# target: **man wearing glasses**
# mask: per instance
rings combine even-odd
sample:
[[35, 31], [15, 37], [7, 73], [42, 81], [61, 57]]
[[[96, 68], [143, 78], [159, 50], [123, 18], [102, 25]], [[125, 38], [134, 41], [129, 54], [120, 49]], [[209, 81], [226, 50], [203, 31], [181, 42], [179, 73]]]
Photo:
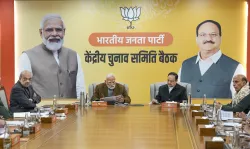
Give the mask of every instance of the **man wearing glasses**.
[[41, 97], [36, 93], [31, 85], [32, 77], [32, 73], [26, 70], [22, 72], [21, 71], [18, 82], [14, 85], [11, 91], [10, 100], [10, 110], [13, 112], [26, 112], [33, 111], [38, 103], [41, 101]]
[[81, 65], [81, 61], [79, 55], [74, 51], [70, 49], [63, 46], [65, 31], [65, 25], [63, 20], [60, 15], [52, 14], [48, 14], [41, 20], [39, 32], [42, 39], [43, 43], [29, 50], [23, 52], [19, 60], [19, 71], [27, 70], [33, 73], [33, 78], [32, 85], [38, 94], [43, 98], [51, 98], [55, 95], [61, 98], [73, 98], [80, 97], [80, 92], [85, 92], [84, 83], [84, 77]]
[[155, 98], [156, 99], [152, 99], [152, 104], [156, 104], [168, 101], [172, 101], [179, 102], [181, 103], [184, 99], [185, 100], [187, 101], [187, 97], [186, 88], [178, 84], [177, 85], [178, 79], [178, 75], [174, 72], [170, 72], [168, 75], [168, 77], [167, 84], [163, 85], [159, 87], [159, 91]]
[[233, 87], [232, 80], [235, 75], [240, 74], [246, 75], [243, 67], [240, 63], [233, 59], [223, 54], [222, 53], [220, 48], [221, 40], [222, 33], [220, 24], [218, 22], [211, 20], [207, 20], [200, 23], [196, 28], [196, 41], [199, 48], [199, 51], [197, 55], [190, 58], [186, 60], [182, 63], [182, 66], [179, 71], [180, 81], [183, 82], [190, 83], [192, 88], [192, 97], [197, 98], [202, 98], [205, 93], [207, 98], [231, 98], [235, 91]]

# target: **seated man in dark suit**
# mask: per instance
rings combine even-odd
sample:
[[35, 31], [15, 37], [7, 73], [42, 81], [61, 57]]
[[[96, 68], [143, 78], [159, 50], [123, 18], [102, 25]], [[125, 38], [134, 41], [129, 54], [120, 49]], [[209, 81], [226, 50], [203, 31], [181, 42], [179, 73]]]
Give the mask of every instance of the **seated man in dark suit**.
[[41, 101], [41, 97], [34, 91], [32, 85], [31, 87], [32, 73], [26, 70], [20, 74], [19, 80], [13, 87], [11, 91], [10, 100], [10, 110], [13, 112], [25, 112], [34, 111], [34, 109], [39, 102]]
[[241, 100], [240, 101], [240, 102], [233, 107], [231, 104], [226, 105], [222, 105], [219, 103], [216, 104], [216, 108], [218, 109], [222, 108], [220, 109], [226, 111], [241, 112], [244, 112], [246, 115], [250, 110], [250, 94], [249, 94], [246, 96]]
[[174, 72], [170, 72], [168, 75], [168, 81], [166, 85], [164, 85], [160, 86], [158, 94], [155, 98], [156, 99], [152, 99], [152, 102], [153, 104], [158, 103], [169, 101], [182, 102], [183, 100], [187, 100], [186, 88], [178, 84], [177, 83], [178, 79], [178, 75]]
[[236, 92], [233, 98], [232, 97], [232, 102], [226, 105], [223, 105], [219, 102], [216, 103], [216, 106], [219, 110], [220, 108], [225, 111], [242, 112], [242, 111], [248, 113], [248, 112], [250, 109], [250, 93], [249, 84], [247, 78], [243, 75], [236, 75], [233, 79], [233, 85]]
[[131, 101], [130, 97], [129, 97], [127, 92], [124, 86], [121, 84], [115, 82], [115, 76], [112, 74], [108, 74], [104, 83], [98, 84], [95, 89], [93, 97], [90, 99], [93, 101], [98, 100], [102, 100], [105, 98], [103, 97], [108, 97], [115, 96], [116, 99], [115, 100], [120, 103], [130, 103]]

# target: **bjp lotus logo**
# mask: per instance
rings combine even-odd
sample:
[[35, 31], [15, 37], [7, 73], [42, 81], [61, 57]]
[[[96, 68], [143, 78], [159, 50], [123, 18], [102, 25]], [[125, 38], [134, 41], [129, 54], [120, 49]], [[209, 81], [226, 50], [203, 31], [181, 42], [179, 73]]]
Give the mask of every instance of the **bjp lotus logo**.
[[130, 26], [127, 26], [127, 29], [134, 29], [134, 26], [132, 26], [132, 21], [136, 21], [138, 20], [141, 13], [141, 7], [136, 8], [138, 7], [131, 8], [133, 7], [128, 8], [126, 7], [122, 8], [124, 7], [120, 7], [122, 18], [123, 16], [123, 20], [128, 21], [130, 22]]

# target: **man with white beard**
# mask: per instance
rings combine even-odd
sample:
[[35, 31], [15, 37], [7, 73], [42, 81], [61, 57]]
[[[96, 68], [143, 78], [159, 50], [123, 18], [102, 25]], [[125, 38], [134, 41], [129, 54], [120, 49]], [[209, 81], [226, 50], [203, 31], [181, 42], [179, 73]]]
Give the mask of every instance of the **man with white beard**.
[[105, 97], [115, 97], [115, 100], [120, 103], [130, 103], [131, 101], [130, 97], [129, 97], [127, 92], [124, 86], [121, 84], [115, 82], [115, 76], [112, 74], [108, 74], [104, 83], [98, 84], [95, 89], [94, 94], [92, 98], [92, 101], [100, 100], [104, 100]]
[[84, 81], [84, 76], [83, 71], [81, 65], [81, 60], [79, 55], [74, 51], [70, 49], [63, 46], [65, 31], [65, 25], [63, 20], [61, 16], [56, 14], [48, 14], [41, 20], [39, 32], [42, 39], [43, 43], [28, 50], [23, 52], [19, 59], [19, 72], [26, 70], [32, 72], [33, 76], [32, 85], [35, 91], [43, 98], [51, 98], [55, 95], [61, 98], [79, 98], [81, 92], [85, 92]]

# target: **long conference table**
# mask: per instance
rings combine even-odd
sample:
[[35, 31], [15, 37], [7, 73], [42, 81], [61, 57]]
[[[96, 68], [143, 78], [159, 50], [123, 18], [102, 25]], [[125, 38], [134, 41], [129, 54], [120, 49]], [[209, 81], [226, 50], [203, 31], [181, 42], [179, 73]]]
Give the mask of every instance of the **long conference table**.
[[[42, 128], [40, 132], [30, 135], [28, 142], [22, 142], [14, 146], [13, 148], [30, 149], [79, 149], [156, 149], [200, 149], [204, 148], [204, 138], [199, 136], [195, 125], [190, 118], [188, 112], [179, 108], [175, 109], [171, 108], [163, 110], [161, 109], [160, 105], [152, 105], [146, 104], [143, 106], [119, 106], [97, 107], [92, 107], [78, 108], [78, 110], [71, 110], [67, 116], [66, 119], [58, 120], [54, 123], [41, 123]], [[68, 100], [59, 100], [58, 102], [61, 104], [77, 101], [73, 99]], [[52, 103], [52, 100], [44, 99], [40, 105], [45, 104]], [[193, 99], [193, 103], [201, 103], [202, 99]], [[221, 100], [222, 103], [227, 103], [231, 100]], [[207, 102], [212, 104], [212, 100]]]

